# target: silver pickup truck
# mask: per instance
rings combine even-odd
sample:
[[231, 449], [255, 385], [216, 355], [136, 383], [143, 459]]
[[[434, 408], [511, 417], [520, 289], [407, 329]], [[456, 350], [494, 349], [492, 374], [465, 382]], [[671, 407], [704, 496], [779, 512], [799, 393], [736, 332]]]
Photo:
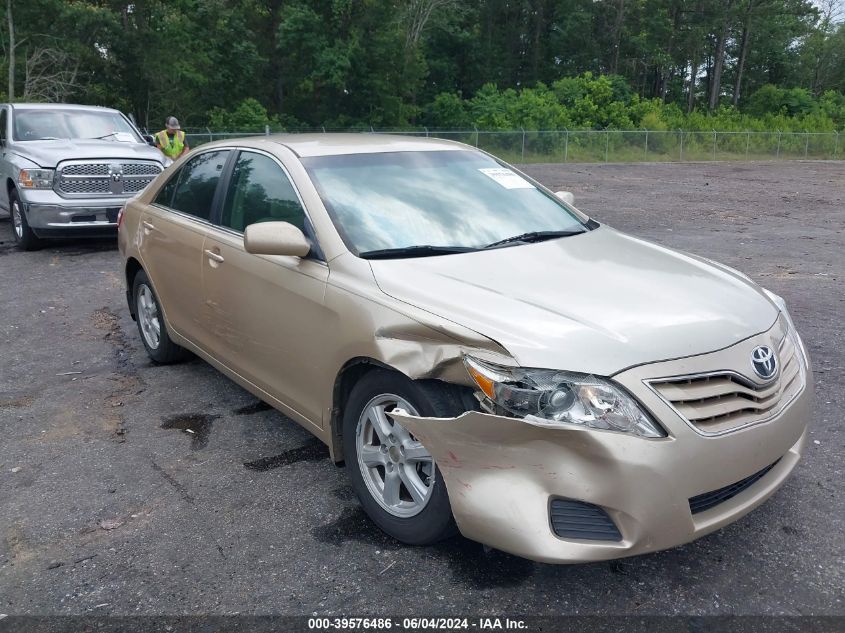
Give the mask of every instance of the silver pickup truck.
[[0, 177], [4, 183], [0, 190], [0, 209], [9, 213], [14, 239], [24, 251], [41, 247], [43, 238], [101, 236], [115, 233], [119, 211], [125, 202], [142, 191], [170, 161], [158, 150], [150, 145], [128, 118], [118, 111], [99, 107], [59, 104], [0, 104]]

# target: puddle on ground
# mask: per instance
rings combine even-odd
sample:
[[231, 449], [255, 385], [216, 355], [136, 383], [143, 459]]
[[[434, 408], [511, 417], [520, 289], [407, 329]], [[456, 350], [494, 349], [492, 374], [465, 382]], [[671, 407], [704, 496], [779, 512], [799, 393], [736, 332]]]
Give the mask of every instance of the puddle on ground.
[[319, 440], [314, 439], [304, 445], [284, 452], [274, 456], [262, 458], [252, 461], [244, 462], [244, 466], [251, 470], [260, 471], [264, 471], [299, 462], [308, 461], [320, 461], [329, 457], [328, 447]]
[[213, 422], [220, 417], [219, 415], [201, 414], [192, 413], [194, 414], [180, 414], [168, 417], [164, 421], [160, 427], [164, 429], [174, 429], [183, 431], [191, 436], [191, 450], [199, 450], [207, 446]]
[[264, 411], [272, 410], [271, 406], [265, 402], [261, 401], [257, 401], [254, 403], [243, 406], [233, 411], [233, 415], [249, 415]]

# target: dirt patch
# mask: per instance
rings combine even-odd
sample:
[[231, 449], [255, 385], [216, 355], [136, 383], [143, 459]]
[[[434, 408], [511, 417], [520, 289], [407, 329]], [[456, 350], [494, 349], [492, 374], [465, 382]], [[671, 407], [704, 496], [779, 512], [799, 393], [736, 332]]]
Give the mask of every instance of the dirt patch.
[[102, 424], [115, 441], [121, 443], [125, 442], [127, 431], [125, 425], [125, 419], [122, 413], [109, 413], [110, 410], [116, 410], [137, 400], [137, 396], [144, 391], [144, 383], [132, 358], [132, 348], [121, 326], [119, 317], [109, 308], [105, 307], [94, 311], [92, 315], [92, 320], [96, 328], [104, 332], [103, 338], [112, 346], [112, 356], [116, 369], [116, 376], [112, 379], [116, 383], [114, 388], [104, 400], [106, 414]]
[[15, 396], [0, 394], [0, 408], [25, 408], [30, 406], [34, 401], [34, 397], [30, 395], [19, 396]]

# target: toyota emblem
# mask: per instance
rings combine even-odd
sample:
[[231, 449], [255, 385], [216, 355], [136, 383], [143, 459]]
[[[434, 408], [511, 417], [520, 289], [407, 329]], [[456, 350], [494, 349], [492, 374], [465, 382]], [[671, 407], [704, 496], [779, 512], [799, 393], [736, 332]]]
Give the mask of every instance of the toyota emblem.
[[777, 358], [773, 350], [769, 346], [763, 345], [755, 348], [751, 354], [751, 361], [753, 369], [758, 376], [765, 380], [773, 378], [777, 372], [778, 365]]

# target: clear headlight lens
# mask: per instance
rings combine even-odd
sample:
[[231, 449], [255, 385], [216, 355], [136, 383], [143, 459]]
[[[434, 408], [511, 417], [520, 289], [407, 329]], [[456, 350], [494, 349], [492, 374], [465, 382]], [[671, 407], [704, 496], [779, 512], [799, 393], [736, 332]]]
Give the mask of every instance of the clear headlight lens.
[[18, 182], [21, 187], [32, 189], [49, 189], [53, 187], [54, 170], [48, 169], [22, 169], [19, 174]]
[[667, 437], [665, 431], [649, 417], [629, 395], [608, 380], [589, 375], [561, 371], [497, 366], [466, 355], [463, 361], [469, 373], [491, 404], [528, 423], [540, 426], [559, 428], [575, 426], [628, 433], [647, 438]]
[[787, 335], [791, 338], [793, 343], [800, 352], [799, 356], [801, 357], [803, 367], [807, 368], [809, 364], [809, 359], [808, 354], [789, 313], [784, 299], [778, 295], [762, 287], [763, 292], [767, 295], [779, 310], [784, 317], [787, 323]]

